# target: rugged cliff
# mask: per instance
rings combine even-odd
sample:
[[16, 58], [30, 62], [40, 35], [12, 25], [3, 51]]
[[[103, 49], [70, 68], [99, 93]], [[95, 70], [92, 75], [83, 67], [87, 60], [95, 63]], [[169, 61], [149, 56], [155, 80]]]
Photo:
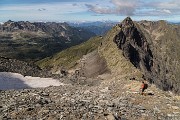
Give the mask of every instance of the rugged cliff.
[[179, 71], [180, 71], [180, 67], [179, 63], [180, 59], [180, 54], [179, 50], [180, 44], [179, 40], [180, 36], [180, 26], [171, 25], [163, 21], [152, 22], [148, 21], [134, 22], [130, 19], [132, 18], [127, 17], [124, 21], [115, 27], [119, 27], [119, 31], [117, 33], [114, 38], [114, 42], [117, 44], [118, 48], [122, 50], [125, 57], [130, 60], [133, 65], [141, 70], [145, 76], [150, 82], [154, 83], [159, 87], [164, 90], [171, 90], [175, 92], [176, 93], [180, 93], [180, 79], [179, 81], [180, 76]]

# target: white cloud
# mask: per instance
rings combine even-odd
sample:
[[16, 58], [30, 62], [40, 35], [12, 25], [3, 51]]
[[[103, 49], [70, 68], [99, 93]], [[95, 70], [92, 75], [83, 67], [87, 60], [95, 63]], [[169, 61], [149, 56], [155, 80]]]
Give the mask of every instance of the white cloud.
[[114, 9], [107, 7], [102, 7], [98, 5], [96, 5], [86, 4], [86, 5], [89, 9], [89, 11], [92, 11], [99, 14], [109, 14], [114, 13]]
[[178, 0], [169, 0], [165, 2], [161, 1], [163, 2], [157, 2], [151, 3], [151, 7], [155, 8], [160, 11], [164, 11], [163, 12], [167, 14], [165, 15], [180, 15], [180, 1]]
[[39, 21], [53, 21], [66, 20], [71, 17], [68, 15], [71, 14], [76, 14], [78, 13], [87, 11], [87, 9], [84, 5], [84, 3], [79, 3], [75, 5], [74, 3], [70, 2], [62, 2], [60, 3], [55, 3], [47, 4], [49, 3], [37, 4], [21, 4], [5, 5], [0, 7], [1, 20], [6, 21], [10, 19], [13, 20], [22, 20]]
[[133, 15], [138, 5], [137, 2], [139, 0], [125, 0], [127, 1], [121, 0], [111, 0], [111, 2], [109, 4], [111, 5], [107, 6], [101, 6], [98, 4], [94, 5], [90, 4], [86, 4], [86, 5], [89, 9], [89, 10], [99, 14], [112, 14], [127, 15]]
[[45, 11], [47, 9], [43, 8], [41, 8], [37, 10], [41, 11]]
[[28, 4], [30, 5], [23, 4], [11, 5], [5, 6], [1, 6], [0, 8], [0, 12], [1, 10], [6, 11], [38, 11], [36, 10], [41, 11], [47, 11], [53, 13], [51, 12], [58, 13], [68, 13], [69, 10], [73, 10], [73, 12], [79, 12], [84, 11], [86, 10], [79, 5], [76, 5], [72, 3], [67, 3], [69, 2], [65, 3], [65, 2], [63, 3], [59, 3], [43, 4]]
[[86, 5], [90, 11], [100, 14], [111, 14], [124, 15], [133, 16], [131, 15], [138, 16], [149, 16], [147, 15], [156, 16], [161, 16], [176, 15], [180, 15], [180, 0], [166, 0], [159, 2], [158, 2], [154, 0], [149, 1], [151, 0], [145, 2], [144, 0], [110, 0], [109, 5], [108, 7], [100, 4], [99, 5], [93, 4], [86, 4]]
[[171, 11], [167, 9], [163, 9], [162, 11], [166, 13], [171, 14]]
[[134, 15], [134, 13], [136, 9], [139, 5], [138, 0], [111, 0], [111, 2], [115, 5], [115, 9], [116, 9], [115, 13], [125, 15]]
[[163, 10], [163, 8], [170, 9], [175, 9], [179, 8], [180, 4], [180, 1], [178, 0], [169, 0], [166, 2], [162, 2], [164, 1], [155, 3], [157, 5], [154, 5], [158, 8], [162, 8]]
[[[180, 14], [180, 0], [161, 0], [163, 1], [157, 0], [95, 0], [87, 1], [83, 0], [80, 2], [63, 2], [49, 3], [27, 4], [18, 4], [4, 5], [0, 5], [0, 13], [1, 17], [0, 19], [1, 21], [5, 21], [10, 19], [15, 20], [39, 20], [43, 21], [44, 20], [51, 21], [55, 20], [56, 21], [65, 20], [63, 21], [70, 20], [90, 20], [95, 19], [93, 20], [102, 19], [118, 19], [122, 17], [122, 16], [147, 17], [149, 16], [162, 18], [162, 17], [166, 18], [170, 18], [170, 16], [173, 20], [175, 17], [179, 18]], [[87, 12], [90, 11], [92, 12]]]

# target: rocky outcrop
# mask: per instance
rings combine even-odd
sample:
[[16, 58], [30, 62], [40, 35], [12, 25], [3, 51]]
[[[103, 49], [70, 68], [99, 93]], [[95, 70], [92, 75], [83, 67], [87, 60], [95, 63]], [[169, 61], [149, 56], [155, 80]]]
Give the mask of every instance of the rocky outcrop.
[[122, 49], [123, 51], [123, 55], [130, 60], [133, 65], [138, 68], [144, 69], [148, 71], [151, 71], [152, 68], [153, 58], [152, 52], [149, 46], [148, 42], [141, 32], [138, 29], [130, 18], [128, 16], [120, 25], [119, 23], [119, 27], [121, 27], [121, 29], [117, 35], [115, 36], [114, 41], [118, 46], [118, 48]]
[[19, 73], [25, 76], [43, 77], [55, 77], [55, 75], [53, 75], [44, 70], [42, 70], [37, 66], [33, 64], [28, 63], [21, 61], [13, 59], [6, 58], [4, 57], [0, 57], [0, 72], [8, 72]]
[[171, 90], [175, 92], [176, 93], [180, 93], [180, 87], [179, 89], [180, 82], [179, 77], [180, 79], [179, 73], [180, 69], [179, 62], [180, 55], [178, 51], [180, 51], [178, 49], [180, 45], [178, 41], [179, 37], [179, 35], [178, 31], [180, 28], [179, 26], [168, 25], [165, 21], [151, 22], [145, 21], [137, 22], [133, 22], [128, 16], [123, 22], [117, 25], [120, 29], [118, 33], [114, 38], [114, 42], [117, 44], [118, 48], [122, 50], [125, 57], [130, 60], [133, 65], [141, 70], [147, 79], [152, 83], [154, 83], [159, 87], [164, 90]]
[[38, 31], [38, 28], [29, 22], [28, 21], [26, 22], [21, 21], [19, 22], [15, 22], [10, 20], [4, 23], [5, 24], [0, 25], [0, 31], [8, 32], [12, 32], [20, 30], [37, 31]]

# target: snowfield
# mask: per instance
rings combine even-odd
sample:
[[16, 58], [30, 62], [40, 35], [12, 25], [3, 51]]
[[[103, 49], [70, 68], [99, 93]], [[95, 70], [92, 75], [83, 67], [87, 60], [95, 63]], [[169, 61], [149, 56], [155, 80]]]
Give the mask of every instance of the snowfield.
[[26, 76], [24, 77], [23, 75], [16, 73], [4, 72], [0, 72], [0, 90], [17, 89], [34, 88], [46, 87], [51, 86], [59, 86], [64, 85], [63, 83], [59, 82], [60, 81], [55, 79], [49, 78], [44, 78], [36, 77]]

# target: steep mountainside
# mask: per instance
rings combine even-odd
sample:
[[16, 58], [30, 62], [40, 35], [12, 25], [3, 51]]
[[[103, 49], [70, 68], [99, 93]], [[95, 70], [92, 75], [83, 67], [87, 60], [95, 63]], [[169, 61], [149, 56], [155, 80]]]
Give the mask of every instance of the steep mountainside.
[[[139, 94], [139, 89], [141, 86], [142, 74], [151, 82], [153, 82], [161, 88], [165, 88], [169, 83], [158, 83], [164, 74], [162, 71], [167, 67], [170, 72], [168, 73], [175, 76], [177, 75], [170, 70], [171, 64], [164, 67], [163, 58], [160, 60], [161, 53], [164, 48], [155, 45], [164, 45], [169, 40], [168, 36], [164, 36], [165, 37], [160, 43], [154, 40], [154, 37], [160, 40], [159, 33], [164, 30], [168, 30], [167, 33], [173, 35], [179, 32], [177, 26], [167, 25], [164, 21], [154, 22], [143, 21], [141, 22], [133, 22], [130, 18], [126, 18], [123, 22], [114, 26], [104, 37], [96, 37], [82, 44], [72, 47], [53, 56], [41, 61], [40, 62], [42, 66], [57, 70], [56, 66], [60, 66], [62, 63], [67, 62], [63, 65], [72, 67], [80, 62], [80, 65], [86, 73], [82, 76], [80, 75], [72, 74], [59, 78], [59, 81], [65, 83], [60, 86], [55, 87], [51, 86], [44, 88], [13, 90], [0, 90], [0, 119], [4, 120], [11, 119], [15, 120], [24, 119], [38, 119], [57, 120], [61, 119], [66, 120], [140, 120], [180, 120], [180, 96], [177, 96], [170, 91], [166, 92], [147, 82], [149, 86], [144, 95]], [[5, 58], [1, 58], [1, 64], [7, 66], [9, 62], [11, 63], [8, 68], [15, 68], [19, 65], [27, 65], [23, 62]], [[178, 46], [173, 36], [169, 36], [172, 40], [167, 43], [170, 45], [171, 42]], [[179, 54], [165, 55], [163, 55], [172, 59], [177, 59], [173, 56]], [[159, 72], [154, 72], [156, 69], [156, 64], [159, 64]], [[179, 90], [173, 84], [172, 90]], [[172, 33], [170, 32], [175, 26], [176, 30]], [[171, 83], [179, 84], [178, 80]], [[171, 48], [172, 47], [166, 45], [166, 49]], [[24, 67], [18, 68], [23, 70]], [[148, 30], [152, 28], [150, 33]], [[178, 51], [173, 51], [171, 52], [175, 53]], [[155, 25], [153, 28], [151, 24]]]
[[57, 71], [62, 68], [62, 66], [66, 68], [67, 69], [69, 69], [77, 65], [79, 59], [80, 60], [83, 56], [84, 55], [85, 55], [97, 49], [100, 44], [102, 40], [102, 37], [100, 37], [96, 36], [98, 37], [93, 37], [89, 40], [79, 45], [74, 46], [69, 48], [54, 55], [50, 57], [48, 57], [37, 62], [35, 63], [42, 68], [50, 69], [54, 71]]
[[62, 66], [66, 68], [67, 69], [71, 69], [76, 68], [74, 69], [79, 69], [82, 74], [88, 77], [92, 77], [95, 75], [102, 74], [107, 72], [113, 74], [114, 76], [123, 75], [129, 75], [136, 78], [141, 78], [142, 76], [138, 69], [137, 70], [130, 61], [123, 56], [123, 52], [118, 50], [117, 46], [116, 45], [113, 41], [114, 38], [119, 31], [119, 29], [116, 25], [113, 29], [108, 32], [105, 36], [101, 37], [95, 37], [81, 44], [67, 49], [55, 55], [36, 62], [36, 64], [42, 68], [50, 69], [55, 72], [59, 71], [62, 67]]
[[[145, 78], [151, 82], [156, 84], [160, 88], [164, 90], [171, 90], [176, 93], [180, 93], [179, 84], [180, 86], [180, 73], [179, 75], [180, 67], [179, 63], [180, 59], [179, 48], [180, 44], [179, 40], [180, 36], [180, 26], [176, 25], [171, 25], [164, 21], [160, 21], [154, 22], [146, 21], [134, 22], [128, 17], [121, 23], [113, 27], [113, 29], [108, 32], [105, 36], [101, 37], [101, 43], [98, 49], [99, 55], [105, 59], [109, 70], [113, 73], [118, 74], [128, 74], [132, 73], [132, 77], [134, 75], [138, 78], [142, 77], [141, 72], [140, 74], [136, 68], [140, 69]], [[52, 60], [56, 63], [55, 61], [58, 61], [59, 59]], [[65, 57], [61, 57], [62, 60]], [[79, 58], [75, 60], [79, 60]], [[51, 65], [52, 61], [49, 65]]]
[[114, 38], [114, 42], [117, 44], [118, 48], [122, 50], [125, 57], [130, 60], [133, 65], [141, 70], [145, 76], [150, 82], [154, 83], [159, 87], [164, 90], [171, 90], [175, 92], [176, 93], [180, 93], [180, 87], [179, 89], [180, 83], [180, 73], [179, 75], [180, 67], [179, 63], [180, 59], [180, 52], [179, 50], [180, 44], [179, 40], [180, 36], [180, 26], [167, 24], [165, 21], [161, 21], [153, 22], [148, 21], [134, 22], [128, 16], [122, 23], [117, 25], [119, 29], [118, 33]]
[[95, 36], [95, 34], [89, 31], [84, 30], [79, 28], [70, 27], [67, 23], [61, 23], [49, 22], [45, 23], [37, 22], [33, 23], [21, 21], [20, 22], [8, 21], [1, 25], [0, 26], [0, 43], [1, 41], [0, 48], [0, 56], [6, 56], [4, 57], [14, 58], [22, 60], [38, 60], [51, 55], [62, 50], [71, 46], [79, 44], [89, 39], [90, 37]]

